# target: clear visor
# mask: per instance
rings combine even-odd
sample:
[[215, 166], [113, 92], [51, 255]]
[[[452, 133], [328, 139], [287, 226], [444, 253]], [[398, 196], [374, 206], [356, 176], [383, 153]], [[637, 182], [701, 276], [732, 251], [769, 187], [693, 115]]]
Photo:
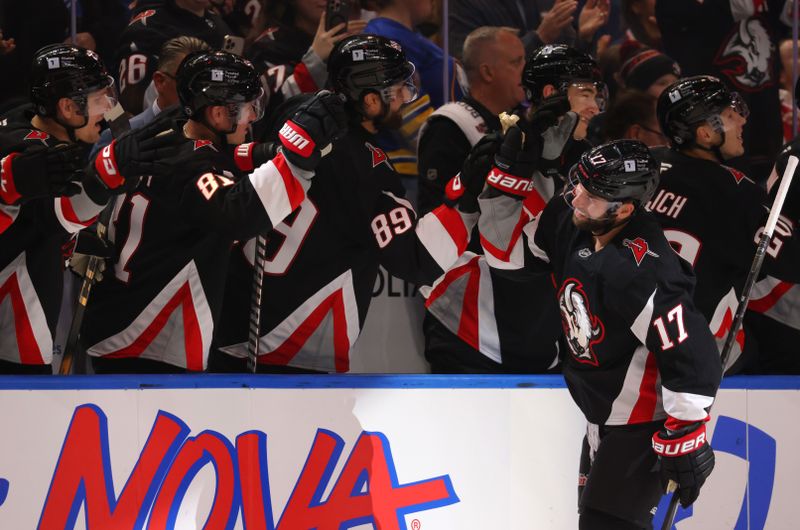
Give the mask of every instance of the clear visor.
[[568, 174], [568, 178], [562, 196], [569, 207], [590, 219], [597, 220], [604, 220], [610, 218], [623, 203], [620, 201], [612, 201], [593, 195], [582, 185], [578, 176], [578, 164], [573, 165]]
[[381, 90], [381, 97], [385, 103], [390, 103], [396, 99], [398, 99], [405, 104], [410, 103], [417, 99], [419, 93], [416, 85], [414, 82], [413, 75], [405, 80], [390, 87], [385, 88]]
[[228, 104], [228, 108], [231, 118], [239, 125], [246, 125], [258, 121], [263, 118], [265, 111], [265, 95], [263, 87], [255, 99], [241, 103], [232, 103]]
[[86, 96], [86, 116], [98, 116], [103, 115], [117, 104], [118, 100], [114, 84], [113, 79], [109, 78], [110, 82], [108, 86], [94, 90]]
[[[586, 106], [585, 104], [593, 99], [600, 112], [605, 112], [609, 96], [607, 85], [603, 82], [587, 81], [573, 81], [564, 87], [564, 92], [570, 94], [570, 102], [572, 106], [581, 108]], [[572, 88], [571, 94], [568, 90]], [[584, 102], [583, 106], [580, 102]]]
[[726, 109], [729, 108], [735, 113], [745, 120], [750, 116], [749, 107], [738, 92], [732, 92], [730, 105], [722, 110], [719, 114], [714, 115], [706, 119], [706, 122], [714, 128], [718, 133], [724, 133], [738, 128], [740, 124], [736, 124], [734, 120], [722, 118]]

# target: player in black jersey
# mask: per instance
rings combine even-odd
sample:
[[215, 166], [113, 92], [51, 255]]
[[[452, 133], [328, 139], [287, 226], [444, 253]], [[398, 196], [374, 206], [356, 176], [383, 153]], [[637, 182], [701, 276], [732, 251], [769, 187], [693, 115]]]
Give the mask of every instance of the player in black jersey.
[[[327, 64], [331, 89], [346, 96], [349, 122], [348, 134], [339, 140], [333, 153], [321, 161], [316, 178], [299, 210], [268, 234], [258, 362], [260, 371], [290, 368], [330, 372], [348, 372], [351, 348], [358, 337], [366, 317], [379, 264], [401, 279], [423, 283], [436, 277], [463, 252], [475, 215], [467, 215], [445, 205], [418, 219], [385, 152], [376, 146], [375, 133], [383, 123], [396, 117], [402, 104], [416, 96], [412, 78], [415, 69], [397, 43], [374, 35], [349, 36], [335, 47]], [[221, 327], [216, 339], [221, 351], [213, 355], [213, 370], [245, 371], [254, 245], [252, 240], [233, 252]]]
[[117, 55], [120, 101], [125, 110], [135, 115], [143, 111], [145, 107], [145, 95], [157, 68], [159, 52], [164, 43], [170, 39], [181, 36], [197, 37], [208, 44], [212, 49], [222, 49], [225, 36], [232, 33], [220, 15], [210, 9], [211, 0], [148, 0], [139, 2], [129, 24], [120, 37]]
[[201, 52], [188, 55], [178, 70], [178, 95], [188, 120], [178, 121], [180, 155], [171, 161], [175, 172], [169, 179], [148, 179], [116, 202], [110, 236], [114, 243], [113, 272], [95, 288], [87, 309], [82, 340], [97, 372], [204, 371], [212, 335], [219, 317], [230, 249], [234, 240], [243, 240], [278, 224], [303, 201], [322, 151], [345, 124], [342, 100], [327, 92], [316, 96], [284, 126], [286, 141], [283, 151], [273, 156], [274, 151], [247, 144], [237, 166], [232, 155], [233, 145], [244, 141], [249, 124], [261, 117], [263, 89], [251, 63], [227, 52]]
[[[51, 373], [53, 338], [62, 295], [63, 267], [61, 248], [70, 235], [91, 224], [107, 202], [110, 195], [124, 191], [126, 180], [119, 175], [104, 179], [94, 171], [84, 172], [88, 145], [98, 139], [103, 114], [114, 105], [113, 81], [95, 52], [68, 45], [50, 45], [36, 52], [31, 71], [31, 109], [23, 109], [16, 120], [9, 120], [0, 130], [0, 154], [2, 169], [0, 180], [0, 335], [0, 373]], [[117, 156], [136, 148], [137, 136], [129, 135], [118, 143]], [[125, 174], [131, 176], [129, 166]]]
[[[744, 154], [742, 131], [748, 115], [747, 106], [718, 79], [708, 76], [696, 76], [680, 80], [666, 88], [658, 100], [657, 111], [662, 130], [670, 140], [671, 148], [654, 148], [654, 156], [661, 162], [662, 176], [659, 188], [647, 207], [661, 223], [667, 238], [679, 254], [693, 266], [697, 279], [695, 303], [707, 320], [720, 348], [724, 343], [763, 228], [766, 222], [770, 203], [764, 190], [741, 172], [725, 165], [726, 161]], [[800, 280], [800, 253], [792, 219], [781, 217], [762, 269], [764, 273], [789, 282]], [[739, 371], [753, 361], [757, 350], [755, 342], [747, 339], [747, 329], [740, 330], [725, 371]]]
[[[559, 308], [568, 347], [564, 361], [564, 374], [570, 393], [589, 423], [581, 461], [580, 529], [619, 530], [651, 528], [652, 514], [669, 479], [678, 482], [683, 506], [693, 503], [714, 465], [713, 451], [706, 440], [705, 424], [721, 378], [720, 358], [703, 316], [692, 301], [693, 277], [689, 266], [673, 252], [656, 220], [642, 208], [658, 186], [658, 165], [643, 143], [631, 140], [618, 140], [589, 150], [570, 171], [570, 182], [563, 196], [554, 197], [539, 216], [518, 231], [522, 207], [519, 200], [490, 187], [482, 194], [480, 228], [490, 263], [513, 278], [547, 268], [554, 273]], [[513, 180], [526, 180], [526, 160], [516, 128], [509, 130], [492, 172]], [[509, 256], [496, 256], [493, 251], [510, 243], [516, 248]], [[660, 474], [655, 467], [659, 456]]]

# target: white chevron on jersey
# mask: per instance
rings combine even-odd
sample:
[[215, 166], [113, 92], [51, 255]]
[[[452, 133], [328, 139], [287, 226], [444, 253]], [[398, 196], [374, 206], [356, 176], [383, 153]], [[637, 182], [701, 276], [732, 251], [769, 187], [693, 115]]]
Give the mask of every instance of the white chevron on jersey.
[[0, 272], [0, 359], [16, 363], [33, 364], [50, 364], [52, 360], [53, 341], [44, 312], [27, 270], [25, 253], [23, 252]]
[[20, 206], [14, 206], [10, 205], [0, 204], [0, 233], [6, 230], [16, 219], [18, 215], [20, 210]]
[[683, 392], [674, 392], [667, 388], [662, 386], [662, 394], [664, 402], [664, 408], [669, 416], [685, 421], [701, 421], [707, 418], [708, 414], [705, 410], [713, 404], [714, 399], [713, 397]]
[[[724, 297], [719, 302], [709, 323], [709, 327], [716, 341], [719, 351], [721, 352], [732, 324], [733, 319], [738, 307], [738, 299], [733, 286]], [[744, 329], [740, 329], [738, 332], [728, 359], [727, 364], [723, 369], [731, 367], [741, 355], [745, 337]]]
[[70, 197], [58, 197], [53, 199], [54, 203], [55, 215], [59, 222], [68, 233], [74, 233], [92, 224], [100, 212], [104, 207], [104, 205], [97, 205], [83, 193]]
[[[349, 352], [361, 332], [358, 310], [353, 283], [352, 271], [348, 269], [306, 300], [271, 331], [260, 338], [259, 351], [274, 364], [287, 364], [291, 361], [291, 366], [322, 371], [337, 372], [345, 372], [349, 370]], [[246, 357], [248, 353], [246, 341], [220, 349], [225, 352], [236, 357]]]
[[478, 213], [471, 214], [463, 213], [455, 209], [444, 206], [440, 206], [427, 214], [420, 219], [415, 229], [418, 238], [436, 262], [439, 267], [445, 270], [452, 266], [467, 247], [469, 236], [478, 219]]
[[249, 176], [250, 180], [268, 215], [273, 226], [280, 224], [305, 198], [305, 192], [310, 185], [310, 180], [314, 172], [301, 170], [285, 159], [281, 152], [274, 159], [254, 170]]
[[192, 260], [176, 275], [125, 329], [88, 348], [87, 353], [92, 356], [125, 357], [133, 356], [164, 362], [196, 371], [204, 370], [207, 365], [208, 354], [214, 327], [212, 316], [195, 262]]

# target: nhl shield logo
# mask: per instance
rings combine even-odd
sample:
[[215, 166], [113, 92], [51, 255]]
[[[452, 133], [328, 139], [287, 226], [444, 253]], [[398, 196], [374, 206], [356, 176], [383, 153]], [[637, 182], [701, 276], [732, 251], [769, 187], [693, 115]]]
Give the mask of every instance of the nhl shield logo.
[[649, 255], [658, 259], [659, 255], [650, 250], [647, 241], [638, 236], [635, 240], [625, 239], [623, 241], [623, 245], [631, 250], [638, 267], [640, 266], [645, 256]]
[[592, 314], [587, 296], [583, 290], [581, 281], [569, 277], [563, 284], [558, 294], [559, 307], [567, 343], [575, 361], [594, 366], [599, 366], [599, 362], [592, 346], [604, 340], [604, 326], [598, 317]]

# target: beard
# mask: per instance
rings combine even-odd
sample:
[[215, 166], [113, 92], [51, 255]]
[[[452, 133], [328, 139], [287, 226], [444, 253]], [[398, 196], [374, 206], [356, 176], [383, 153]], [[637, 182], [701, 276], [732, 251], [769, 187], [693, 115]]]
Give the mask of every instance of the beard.
[[588, 232], [594, 235], [603, 235], [615, 227], [617, 222], [615, 217], [607, 217], [602, 219], [584, 218], [578, 218], [576, 214], [573, 212], [572, 219], [573, 224], [580, 230]]
[[403, 122], [403, 118], [400, 112], [396, 111], [397, 112], [391, 112], [384, 116], [379, 117], [374, 120], [375, 128], [386, 130], [399, 130], [402, 126]]

